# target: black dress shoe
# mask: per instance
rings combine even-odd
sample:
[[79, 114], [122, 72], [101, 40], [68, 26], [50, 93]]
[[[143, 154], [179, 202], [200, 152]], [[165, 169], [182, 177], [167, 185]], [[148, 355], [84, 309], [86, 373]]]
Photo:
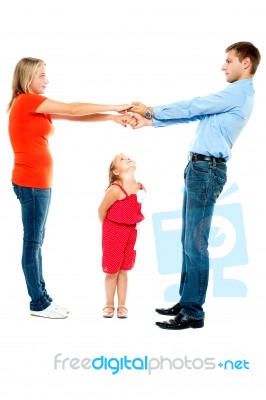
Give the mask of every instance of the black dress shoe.
[[190, 328], [202, 328], [204, 325], [204, 318], [202, 319], [196, 319], [186, 316], [187, 315], [178, 314], [174, 319], [170, 319], [169, 321], [160, 322], [156, 322], [156, 325], [163, 329], [178, 330], [180, 330]]
[[181, 307], [179, 303], [178, 303], [172, 307], [167, 309], [165, 308], [156, 308], [155, 311], [160, 314], [162, 315], [173, 316], [177, 316], [180, 312], [182, 307]]

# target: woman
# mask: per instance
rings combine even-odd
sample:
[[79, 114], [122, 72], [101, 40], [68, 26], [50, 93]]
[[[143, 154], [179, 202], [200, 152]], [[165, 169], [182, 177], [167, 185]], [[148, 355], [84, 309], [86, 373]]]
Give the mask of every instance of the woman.
[[51, 196], [52, 176], [52, 159], [49, 149], [48, 138], [54, 131], [52, 119], [65, 119], [75, 121], [82, 121], [93, 122], [111, 120], [125, 126], [126, 116], [122, 115], [102, 114], [97, 113], [110, 111], [123, 112], [131, 106], [126, 104], [118, 106], [83, 103], [64, 103], [51, 100], [43, 96], [48, 82], [46, 74], [46, 66], [43, 60], [32, 58], [23, 58], [16, 65], [13, 77], [12, 90], [12, 96], [8, 108], [10, 112], [9, 121], [9, 132], [11, 144], [14, 152], [14, 167], [12, 175], [12, 182], [14, 191], [21, 204], [24, 234], [23, 242], [22, 265], [29, 295], [31, 298], [29, 315], [56, 319], [66, 318], [69, 312], [66, 308], [56, 305], [47, 292], [42, 271], [42, 259], [41, 250], [49, 208]]

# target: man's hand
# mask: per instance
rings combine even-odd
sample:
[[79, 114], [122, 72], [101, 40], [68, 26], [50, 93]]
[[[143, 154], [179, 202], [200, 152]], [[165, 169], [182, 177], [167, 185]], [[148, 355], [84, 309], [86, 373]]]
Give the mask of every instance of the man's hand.
[[152, 120], [147, 119], [141, 116], [140, 114], [136, 113], [126, 113], [122, 115], [110, 115], [111, 119], [115, 122], [125, 127], [128, 125], [132, 127], [133, 129], [137, 129], [142, 127], [145, 126], [152, 126]]
[[131, 119], [127, 122], [133, 129], [138, 129], [144, 126], [152, 126], [152, 121], [151, 119], [147, 119], [141, 116], [141, 115], [137, 113], [134, 113], [130, 114]]
[[144, 103], [136, 102], [132, 102], [132, 106], [127, 110], [134, 113], [137, 113], [144, 117], [145, 117], [146, 113], [146, 109], [147, 109], [146, 105], [142, 104]]

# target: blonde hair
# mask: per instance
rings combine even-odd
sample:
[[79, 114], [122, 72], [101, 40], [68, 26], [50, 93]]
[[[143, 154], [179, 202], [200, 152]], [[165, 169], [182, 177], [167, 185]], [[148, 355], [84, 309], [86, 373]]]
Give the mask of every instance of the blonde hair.
[[109, 180], [109, 184], [108, 187], [110, 187], [114, 182], [118, 181], [122, 183], [122, 181], [119, 177], [118, 175], [114, 174], [114, 171], [116, 167], [116, 163], [117, 159], [122, 153], [118, 154], [117, 154], [113, 159], [109, 167], [109, 172], [108, 176]]
[[12, 83], [12, 92], [11, 99], [7, 107], [7, 111], [10, 111], [14, 100], [18, 94], [23, 93], [29, 93], [29, 87], [36, 72], [39, 66], [46, 64], [43, 60], [35, 58], [28, 57], [26, 58], [22, 58], [17, 64], [14, 71]]

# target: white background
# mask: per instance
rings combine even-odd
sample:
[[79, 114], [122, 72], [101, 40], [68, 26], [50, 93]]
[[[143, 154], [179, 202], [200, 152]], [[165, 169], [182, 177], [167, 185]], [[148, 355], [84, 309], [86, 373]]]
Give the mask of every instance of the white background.
[[[265, 348], [264, 297], [265, 285], [264, 229], [265, 215], [263, 198], [265, 143], [264, 133], [265, 63], [265, 4], [259, 0], [248, 1], [166, 0], [162, 1], [84, 0], [24, 1], [2, 0], [0, 7], [1, 62], [0, 67], [0, 275], [1, 351], [0, 362], [1, 376], [0, 397], [5, 400], [26, 399], [92, 399], [159, 398], [249, 399], [259, 392], [263, 381]], [[84, 124], [68, 122], [56, 122], [56, 135], [49, 141], [55, 164], [53, 195], [43, 251], [45, 278], [49, 292], [57, 302], [71, 309], [69, 318], [61, 321], [29, 317], [28, 297], [20, 264], [22, 237], [20, 208], [10, 184], [13, 156], [8, 139], [6, 105], [10, 99], [10, 87], [15, 64], [23, 57], [36, 57], [46, 60], [49, 83], [46, 94], [50, 98], [67, 102], [79, 101], [107, 104], [119, 104], [139, 100], [148, 105], [157, 105], [208, 94], [224, 88], [226, 84], [220, 68], [224, 61], [224, 49], [230, 44], [243, 40], [252, 41], [261, 50], [262, 62], [254, 79], [256, 102], [252, 117], [233, 150], [233, 157], [228, 164], [229, 173], [227, 187], [236, 182], [240, 189], [227, 200], [242, 203], [249, 260], [248, 265], [227, 270], [228, 277], [244, 281], [248, 289], [247, 298], [213, 297], [211, 276], [206, 305], [206, 321], [204, 329], [173, 332], [158, 329], [154, 323], [161, 319], [154, 311], [155, 307], [164, 306], [164, 287], [178, 282], [178, 276], [163, 276], [158, 273], [152, 223], [152, 213], [181, 209], [183, 177], [188, 147], [195, 131], [196, 124], [180, 125], [160, 129], [146, 128], [136, 131], [109, 122]], [[129, 316], [127, 320], [105, 320], [101, 316], [104, 299], [104, 278], [101, 268], [101, 227], [96, 213], [107, 183], [107, 169], [112, 158], [122, 150], [137, 160], [137, 178], [147, 187], [147, 197], [143, 208], [146, 218], [141, 227], [137, 263], [130, 273], [128, 300]], [[53, 359], [58, 352], [63, 358], [136, 357], [198, 358], [213, 357], [217, 362], [227, 360], [249, 360], [251, 370], [187, 370], [156, 370], [150, 375], [144, 371], [122, 371], [113, 376], [110, 371], [54, 370]]]

